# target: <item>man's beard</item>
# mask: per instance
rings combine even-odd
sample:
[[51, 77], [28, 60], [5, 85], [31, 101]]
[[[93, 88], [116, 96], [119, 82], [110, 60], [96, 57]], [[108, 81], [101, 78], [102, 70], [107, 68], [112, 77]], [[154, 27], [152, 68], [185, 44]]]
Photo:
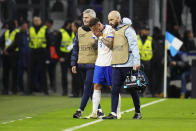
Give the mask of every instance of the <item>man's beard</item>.
[[113, 26], [113, 28], [117, 28], [118, 24], [118, 22], [116, 21]]

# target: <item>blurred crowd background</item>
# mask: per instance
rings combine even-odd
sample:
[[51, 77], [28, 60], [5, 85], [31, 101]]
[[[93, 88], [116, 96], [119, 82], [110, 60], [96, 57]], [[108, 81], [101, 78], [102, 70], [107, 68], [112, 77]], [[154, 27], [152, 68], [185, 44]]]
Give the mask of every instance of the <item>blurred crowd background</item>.
[[[168, 58], [167, 85], [168, 93], [168, 97], [173, 97], [188, 98], [192, 96], [193, 86], [193, 74], [192, 67], [195, 71], [196, 66], [195, 62], [196, 56], [196, 46], [195, 42], [196, 34], [196, 0], [167, 0], [166, 6], [164, 6], [164, 0], [0, 0], [0, 86], [0, 94], [7, 94], [30, 95], [34, 93], [43, 93], [47, 95], [53, 94], [74, 97], [78, 97], [82, 95], [83, 81], [80, 74], [72, 74], [70, 63], [71, 50], [61, 50], [62, 36], [64, 30], [69, 36], [69, 41], [73, 42], [74, 37], [78, 27], [82, 25], [82, 13], [84, 9], [91, 8], [95, 10], [98, 18], [100, 18], [103, 23], [108, 23], [107, 16], [110, 10], [117, 10], [121, 13], [122, 17], [127, 17], [131, 18], [135, 30], [138, 36], [138, 41], [145, 43], [145, 41], [151, 41], [152, 45], [152, 57], [146, 60], [141, 60], [145, 67], [144, 69], [150, 81], [150, 87], [144, 92], [143, 96], [158, 97], [163, 97], [163, 85], [164, 57], [165, 27], [163, 23], [166, 20], [166, 30], [184, 42], [179, 53], [173, 58], [169, 53]], [[46, 28], [46, 45], [42, 50], [34, 51], [33, 47], [29, 43], [29, 33], [31, 33], [31, 27], [34, 27], [37, 32], [43, 28]], [[6, 31], [17, 31], [18, 28], [23, 38], [15, 40], [15, 46], [6, 47]], [[104, 89], [105, 92], [109, 92], [109, 89]], [[122, 91], [126, 94], [126, 89]], [[22, 44], [17, 44], [17, 42]]]

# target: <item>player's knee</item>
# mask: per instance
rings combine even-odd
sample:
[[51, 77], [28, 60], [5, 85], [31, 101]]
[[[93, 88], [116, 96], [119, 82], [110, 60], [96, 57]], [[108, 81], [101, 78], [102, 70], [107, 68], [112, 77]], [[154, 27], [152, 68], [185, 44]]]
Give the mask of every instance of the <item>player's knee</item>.
[[119, 94], [120, 90], [120, 88], [116, 88], [114, 87], [110, 90], [112, 90], [112, 95], [114, 95]]
[[109, 86], [110, 90], [112, 90], [112, 86]]
[[94, 89], [97, 90], [101, 90], [102, 88], [103, 87], [99, 84], [94, 84]]

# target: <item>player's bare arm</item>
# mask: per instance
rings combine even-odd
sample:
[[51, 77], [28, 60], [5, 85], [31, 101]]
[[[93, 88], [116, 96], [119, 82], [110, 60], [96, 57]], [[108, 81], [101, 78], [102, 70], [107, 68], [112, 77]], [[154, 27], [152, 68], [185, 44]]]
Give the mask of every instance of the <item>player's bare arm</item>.
[[106, 45], [108, 48], [112, 49], [113, 47], [113, 38], [101, 38], [102, 41], [104, 45]]
[[92, 47], [95, 49], [97, 49], [98, 45], [98, 39], [93, 39], [92, 42]]

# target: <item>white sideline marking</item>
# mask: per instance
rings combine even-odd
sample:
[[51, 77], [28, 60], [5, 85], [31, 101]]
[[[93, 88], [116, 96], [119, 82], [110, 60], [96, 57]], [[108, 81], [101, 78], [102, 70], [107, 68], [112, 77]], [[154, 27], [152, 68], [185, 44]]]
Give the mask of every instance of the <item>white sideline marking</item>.
[[12, 123], [18, 120], [21, 121], [22, 120], [27, 119], [31, 119], [33, 117], [27, 116], [26, 117], [17, 119], [17, 120], [12, 120], [5, 122], [0, 123], [3, 124], [7, 124]]
[[[62, 130], [64, 131], [71, 131], [79, 129], [93, 124], [98, 123], [104, 120], [102, 119], [98, 119], [100, 120], [97, 120], [90, 122], [77, 126], [75, 126], [71, 128], [65, 129]], [[147, 106], [155, 104], [166, 100], [167, 99], [158, 99], [160, 100], [156, 100], [145, 104], [141, 105], [141, 108], [143, 108]], [[135, 108], [131, 108], [131, 109], [126, 110], [120, 113], [123, 114], [126, 112], [130, 112], [135, 110]]]

